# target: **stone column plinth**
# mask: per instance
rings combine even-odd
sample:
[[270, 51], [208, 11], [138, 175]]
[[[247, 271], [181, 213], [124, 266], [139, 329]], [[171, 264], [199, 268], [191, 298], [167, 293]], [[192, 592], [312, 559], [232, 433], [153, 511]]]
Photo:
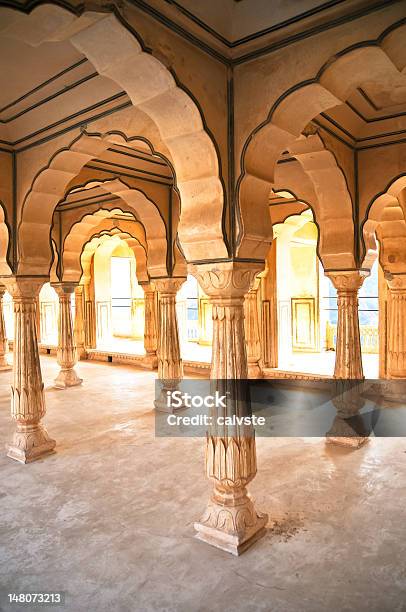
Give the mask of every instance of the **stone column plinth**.
[[363, 373], [361, 349], [358, 310], [358, 291], [362, 284], [368, 273], [360, 271], [340, 271], [326, 274], [330, 278], [337, 291], [338, 316], [336, 348], [336, 355], [334, 377], [342, 379], [363, 379]]
[[386, 277], [389, 291], [388, 300], [388, 316], [387, 361], [388, 367], [387, 371], [389, 379], [406, 379], [406, 274], [387, 274]]
[[157, 312], [156, 314], [156, 294], [155, 285], [148, 283], [141, 283], [144, 293], [145, 316], [144, 333], [144, 347], [146, 354], [145, 362], [154, 370], [158, 365], [157, 351], [158, 345]]
[[11, 443], [7, 445], [7, 455], [11, 458], [24, 463], [33, 461], [53, 452], [56, 444], [49, 436], [41, 421], [46, 412], [37, 338], [36, 299], [42, 285], [48, 279], [11, 277], [2, 279], [14, 302], [14, 323], [15, 327], [13, 357], [13, 373], [11, 415], [16, 424], [16, 429]]
[[0, 286], [0, 371], [4, 371], [12, 369], [7, 359], [8, 351], [8, 342], [6, 334], [6, 330], [4, 317], [3, 302], [4, 294], [6, 290], [4, 287]]
[[57, 355], [57, 361], [61, 368], [60, 372], [55, 380], [55, 387], [63, 389], [79, 385], [83, 382], [78, 376], [74, 368], [77, 362], [77, 351], [74, 336], [71, 303], [71, 297], [75, 289], [75, 285], [67, 283], [56, 283], [52, 285], [59, 296], [58, 344]]
[[261, 352], [260, 329], [260, 325], [258, 308], [257, 293], [260, 283], [260, 278], [256, 278], [253, 285], [245, 297], [244, 307], [245, 327], [245, 331], [247, 352], [248, 374], [248, 378], [260, 378], [263, 374], [260, 366]]
[[85, 338], [84, 306], [84, 293], [82, 285], [77, 285], [74, 290], [75, 294], [75, 309], [74, 332], [74, 337], [77, 349], [77, 353], [78, 359], [86, 359]]
[[[213, 492], [205, 512], [199, 522], [195, 524], [198, 539], [234, 554], [239, 555], [264, 534], [268, 517], [257, 511], [246, 487], [255, 476], [257, 472], [255, 434], [252, 427], [236, 428], [222, 427], [216, 423], [216, 412], [208, 433], [206, 455], [206, 474], [213, 483]], [[228, 393], [227, 406], [225, 412], [227, 416], [246, 414], [251, 408], [238, 394], [238, 387], [248, 374], [244, 321], [244, 297], [248, 292], [256, 274], [260, 271], [256, 265], [251, 267], [247, 264], [229, 262], [221, 264], [196, 266], [193, 271], [204, 291], [210, 298], [213, 309], [213, 350], [211, 374], [213, 385], [219, 390], [221, 395]]]
[[336, 416], [332, 425], [326, 436], [326, 443], [341, 446], [352, 449], [356, 449], [362, 446], [368, 441], [371, 431], [367, 429], [363, 420], [360, 415], [360, 411], [365, 404], [365, 400], [362, 394], [364, 390], [364, 383], [349, 379], [337, 379], [335, 382], [335, 392], [332, 402], [337, 412]]
[[158, 292], [159, 300], [159, 323], [157, 356], [158, 360], [158, 376], [162, 385], [162, 391], [160, 396], [155, 402], [155, 408], [160, 411], [168, 411], [166, 397], [166, 391], [175, 390], [183, 377], [183, 366], [181, 358], [178, 325], [176, 310], [176, 297], [177, 293], [186, 279], [182, 277], [180, 278], [169, 278], [154, 280], [154, 283]]

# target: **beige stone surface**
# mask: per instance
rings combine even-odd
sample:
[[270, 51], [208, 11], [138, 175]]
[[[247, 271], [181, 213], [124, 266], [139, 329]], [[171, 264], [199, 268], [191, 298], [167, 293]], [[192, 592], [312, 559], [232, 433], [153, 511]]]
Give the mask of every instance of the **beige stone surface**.
[[[404, 529], [405, 445], [402, 439], [376, 438], [356, 452], [326, 446], [323, 439], [258, 439], [258, 473], [250, 487], [259, 507], [271, 517], [266, 535], [239, 558], [195, 540], [193, 525], [207, 499], [208, 487], [203, 471], [204, 439], [154, 438], [153, 375], [130, 367], [86, 362], [80, 365], [86, 385], [63, 392], [50, 388], [59, 368], [53, 357], [42, 358], [48, 410], [46, 425], [58, 440], [58, 454], [24, 467], [0, 455], [2, 529], [8, 534], [2, 541], [0, 560], [0, 582], [5, 589], [22, 591], [63, 589], [66, 593], [65, 612], [124, 610], [152, 611], [167, 608], [182, 612], [212, 610], [220, 612], [231, 608], [239, 611], [276, 609], [286, 612], [322, 612], [347, 608], [362, 611], [402, 610], [403, 601]], [[11, 374], [0, 373], [0, 434], [4, 444], [10, 436], [8, 388]], [[9, 608], [1, 601], [4, 612], [13, 612]]]

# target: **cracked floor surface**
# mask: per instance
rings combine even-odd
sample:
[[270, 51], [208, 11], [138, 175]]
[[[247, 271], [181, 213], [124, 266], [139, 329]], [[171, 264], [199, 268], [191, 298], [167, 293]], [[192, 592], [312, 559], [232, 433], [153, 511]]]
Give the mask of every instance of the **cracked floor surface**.
[[[406, 611], [405, 540], [406, 439], [375, 438], [357, 452], [324, 445], [324, 439], [257, 439], [259, 473], [250, 487], [258, 509], [268, 513], [271, 518], [267, 535], [238, 559], [194, 539], [193, 523], [204, 509], [211, 488], [203, 475], [204, 439], [154, 437], [153, 374], [122, 365], [81, 362], [78, 369], [85, 381], [83, 387], [60, 391], [49, 388], [59, 369], [54, 358], [42, 357], [48, 412], [45, 421], [50, 434], [58, 441], [57, 454], [24, 467], [0, 454], [0, 611], [18, 610], [6, 604], [6, 592], [65, 591], [66, 601], [60, 612], [104, 611], [131, 612], [159, 610], [192, 612], [209, 611], [335, 612], [348, 611], [389, 612]], [[9, 373], [0, 373], [0, 432], [2, 449], [13, 431], [9, 415]]]

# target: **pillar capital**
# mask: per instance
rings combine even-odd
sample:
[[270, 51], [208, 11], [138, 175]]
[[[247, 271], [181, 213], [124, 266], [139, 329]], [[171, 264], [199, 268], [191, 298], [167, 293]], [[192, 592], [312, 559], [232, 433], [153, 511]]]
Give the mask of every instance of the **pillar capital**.
[[391, 273], [386, 273], [385, 276], [389, 289], [393, 292], [398, 292], [402, 293], [406, 291], [406, 273], [393, 274]]
[[156, 286], [152, 281], [150, 282], [143, 281], [138, 283], [142, 288], [144, 292], [144, 294], [148, 294], [155, 293], [157, 289], [156, 290]]
[[169, 277], [165, 278], [153, 279], [153, 283], [155, 286], [157, 291], [161, 294], [176, 294], [180, 289], [183, 284], [186, 280], [186, 277]]
[[44, 284], [49, 281], [49, 278], [44, 276], [31, 277], [25, 276], [12, 276], [8, 277], [1, 277], [1, 282], [5, 287], [15, 301], [23, 299], [30, 299], [34, 300], [38, 296], [41, 289]]
[[338, 271], [326, 272], [326, 275], [331, 281], [338, 292], [355, 292], [359, 290], [363, 283], [366, 277], [369, 276], [369, 271], [363, 270], [344, 270]]
[[51, 283], [51, 285], [59, 296], [62, 297], [65, 295], [69, 295], [73, 294], [75, 290], [78, 285], [78, 283], [70, 282], [59, 282], [55, 283]]
[[351, 292], [358, 291], [362, 285], [366, 277], [369, 276], [369, 272], [365, 270], [344, 270], [338, 271], [326, 272], [326, 276], [330, 279], [337, 291], [342, 292]]
[[198, 280], [204, 291], [213, 301], [232, 300], [242, 300], [249, 291], [257, 274], [263, 270], [265, 266], [265, 262], [253, 262], [225, 261], [223, 262], [202, 264], [190, 266], [190, 270]]

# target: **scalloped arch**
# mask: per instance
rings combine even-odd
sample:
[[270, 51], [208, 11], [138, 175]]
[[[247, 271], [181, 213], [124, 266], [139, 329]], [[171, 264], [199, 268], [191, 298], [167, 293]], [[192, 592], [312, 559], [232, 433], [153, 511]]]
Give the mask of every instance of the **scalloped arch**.
[[[8, 11], [7, 18], [8, 35], [23, 36], [27, 44], [36, 45], [46, 42], [70, 41], [80, 52], [90, 60], [100, 74], [114, 80], [128, 94], [134, 106], [150, 117], [157, 127], [161, 137], [171, 155], [182, 204], [178, 234], [185, 255], [190, 260], [227, 257], [228, 253], [223, 231], [224, 192], [216, 146], [196, 102], [176, 81], [173, 75], [160, 61], [144, 50], [139, 38], [113, 14], [86, 11], [79, 17], [59, 6], [40, 5], [27, 14], [15, 9]], [[95, 154], [84, 147], [80, 150], [76, 147], [76, 158], [67, 154], [59, 158], [59, 167], [48, 167], [44, 176], [38, 175], [32, 188], [30, 199], [26, 200], [22, 216], [20, 243], [20, 274], [29, 274], [39, 270], [48, 273], [50, 255], [49, 232], [55, 199], [52, 195], [59, 191], [59, 197], [74, 174]], [[38, 237], [37, 249], [29, 245], [33, 232], [29, 224], [34, 224], [35, 233]], [[38, 252], [38, 243], [48, 245], [46, 253]], [[34, 220], [38, 212], [42, 216], [41, 222]], [[204, 209], [206, 213], [203, 221], [201, 213]], [[52, 187], [47, 183], [52, 176]]]
[[[282, 152], [292, 148], [305, 127], [314, 117], [334, 106], [342, 104], [356, 87], [366, 80], [386, 80], [392, 75], [401, 75], [406, 63], [406, 50], [404, 44], [405, 24], [393, 28], [376, 41], [368, 41], [344, 50], [325, 64], [313, 79], [295, 85], [285, 92], [273, 105], [266, 119], [248, 136], [241, 154], [241, 173], [238, 180], [238, 194], [241, 224], [237, 250], [238, 256], [247, 256], [251, 250], [250, 235], [256, 235], [258, 241], [262, 239], [263, 248], [257, 252], [263, 254], [272, 235], [267, 213], [269, 190], [274, 181], [276, 163]], [[344, 260], [339, 264], [343, 269], [353, 267], [355, 255], [353, 244], [350, 250], [346, 249]], [[347, 231], [353, 227], [352, 213], [345, 221]], [[255, 205], [256, 215], [251, 214]]]
[[145, 250], [138, 239], [129, 232], [118, 231], [112, 233], [111, 230], [101, 230], [100, 232], [89, 237], [88, 242], [83, 245], [83, 249], [79, 258], [79, 268], [73, 280], [75, 282], [81, 282], [90, 277], [90, 271], [91, 261], [98, 247], [107, 242], [112, 242], [112, 251], [119, 245], [121, 241], [125, 242], [133, 252], [136, 260], [136, 276], [139, 283], [148, 282], [149, 278], [147, 270], [147, 262]]
[[363, 267], [370, 269], [378, 256], [377, 237], [382, 245], [379, 253], [380, 263], [385, 270], [393, 272], [406, 271], [406, 174], [393, 180], [384, 192], [377, 195], [369, 204], [366, 215], [362, 224], [362, 235], [364, 244], [363, 255]]
[[109, 232], [113, 235], [117, 235], [121, 232], [125, 232], [132, 235], [141, 249], [143, 249], [143, 260], [145, 260], [145, 270], [148, 266], [147, 245], [145, 231], [141, 223], [134, 220], [125, 221], [111, 218], [112, 215], [119, 212], [119, 208], [112, 211], [98, 211], [98, 213], [87, 215], [79, 222], [74, 225], [65, 240], [62, 255], [62, 261], [63, 265], [62, 278], [63, 281], [76, 281], [81, 272], [80, 265], [80, 260], [84, 245], [96, 234], [103, 232]]

